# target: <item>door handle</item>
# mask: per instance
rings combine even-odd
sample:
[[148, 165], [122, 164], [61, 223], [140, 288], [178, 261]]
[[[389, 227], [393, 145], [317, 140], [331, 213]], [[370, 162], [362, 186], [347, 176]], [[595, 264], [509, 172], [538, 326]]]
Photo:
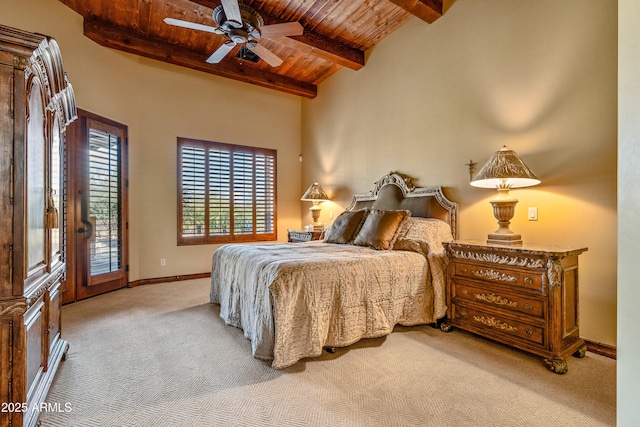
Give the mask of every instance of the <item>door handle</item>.
[[90, 238], [93, 230], [93, 226], [91, 222], [87, 220], [88, 214], [89, 216], [89, 211], [88, 198], [84, 191], [81, 188], [78, 192], [79, 195], [81, 195], [81, 211], [80, 220], [83, 225], [79, 228], [77, 230], [78, 233], [88, 233], [85, 237], [86, 239]]
[[93, 226], [91, 222], [81, 219], [82, 223], [83, 223], [83, 227], [78, 228], [77, 231], [79, 233], [87, 233], [87, 234], [86, 238], [90, 238], [92, 234], [93, 228]]

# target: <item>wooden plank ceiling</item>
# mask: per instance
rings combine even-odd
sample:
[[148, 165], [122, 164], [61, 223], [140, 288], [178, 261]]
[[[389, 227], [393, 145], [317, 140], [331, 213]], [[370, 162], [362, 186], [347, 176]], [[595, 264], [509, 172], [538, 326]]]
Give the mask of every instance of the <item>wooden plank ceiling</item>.
[[343, 67], [358, 70], [365, 65], [364, 52], [415, 16], [429, 24], [442, 16], [442, 0], [241, 0], [240, 3], [252, 8], [262, 16], [265, 25], [298, 21], [303, 27], [304, 33], [299, 36], [260, 38], [259, 43], [283, 60], [281, 65], [272, 67], [262, 59], [255, 63], [236, 57], [240, 49], [238, 44], [220, 63], [210, 64], [205, 61], [229, 38], [225, 35], [168, 25], [163, 19], [172, 18], [217, 27], [211, 12], [219, 5], [221, 0], [59, 0], [84, 17], [84, 35], [103, 46], [217, 75], [313, 99], [317, 92], [317, 85]]

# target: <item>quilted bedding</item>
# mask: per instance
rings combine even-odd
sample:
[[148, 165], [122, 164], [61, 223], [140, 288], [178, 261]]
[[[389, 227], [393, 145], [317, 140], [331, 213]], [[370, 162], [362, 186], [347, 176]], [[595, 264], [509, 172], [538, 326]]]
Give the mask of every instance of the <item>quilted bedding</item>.
[[234, 244], [221, 246], [213, 255], [210, 300], [220, 304], [220, 315], [226, 323], [242, 329], [251, 343], [253, 357], [272, 361], [272, 368], [281, 369], [292, 365], [302, 358], [319, 356], [325, 346], [340, 347], [352, 344], [363, 338], [379, 337], [391, 333], [396, 324], [407, 326], [431, 323], [445, 315], [444, 287], [445, 283], [443, 257], [439, 241], [431, 244], [409, 240], [398, 246], [404, 250], [376, 250], [361, 246], [316, 242], [276, 244]]

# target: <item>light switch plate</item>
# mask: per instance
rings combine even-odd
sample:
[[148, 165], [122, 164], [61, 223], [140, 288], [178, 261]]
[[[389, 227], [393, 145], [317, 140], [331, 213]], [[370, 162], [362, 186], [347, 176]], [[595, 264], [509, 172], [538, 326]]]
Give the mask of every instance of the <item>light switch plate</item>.
[[537, 207], [529, 207], [528, 210], [528, 220], [531, 221], [537, 221], [538, 219], [538, 211]]

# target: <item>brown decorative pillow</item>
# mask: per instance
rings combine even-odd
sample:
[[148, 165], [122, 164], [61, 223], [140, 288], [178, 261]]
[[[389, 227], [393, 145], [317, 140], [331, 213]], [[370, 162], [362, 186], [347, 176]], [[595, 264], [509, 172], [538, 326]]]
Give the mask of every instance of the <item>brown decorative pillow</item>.
[[368, 209], [361, 209], [363, 210], [351, 211], [344, 211], [338, 216], [330, 227], [326, 230], [324, 240], [327, 243], [333, 243], [346, 244], [351, 243], [362, 225], [369, 211]]
[[399, 232], [404, 221], [411, 216], [411, 212], [407, 210], [397, 211], [387, 211], [376, 209], [372, 209], [367, 216], [363, 224], [354, 241], [355, 245], [371, 247], [375, 249], [384, 250], [392, 249]]

